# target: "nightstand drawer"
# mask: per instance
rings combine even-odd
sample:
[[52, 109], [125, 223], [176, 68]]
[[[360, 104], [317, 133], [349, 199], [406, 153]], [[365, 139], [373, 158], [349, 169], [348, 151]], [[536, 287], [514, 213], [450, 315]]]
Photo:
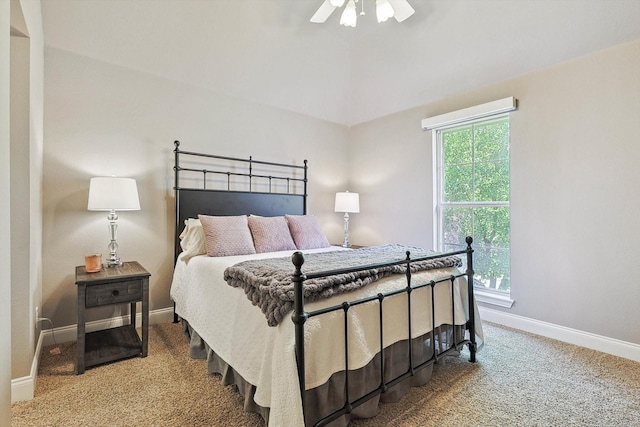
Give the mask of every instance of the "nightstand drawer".
[[86, 298], [85, 307], [91, 307], [133, 301], [137, 301], [141, 299], [142, 293], [142, 284], [140, 280], [135, 280], [131, 281], [128, 281], [116, 283], [88, 286], [86, 292]]

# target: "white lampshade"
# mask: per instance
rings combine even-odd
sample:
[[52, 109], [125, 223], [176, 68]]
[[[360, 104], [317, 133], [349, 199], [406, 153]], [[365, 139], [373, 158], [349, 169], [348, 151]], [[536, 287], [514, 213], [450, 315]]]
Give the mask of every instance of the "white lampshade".
[[88, 203], [88, 210], [97, 211], [109, 211], [113, 210], [117, 211], [140, 210], [140, 206], [137, 188], [135, 179], [131, 178], [111, 177], [95, 177], [90, 179], [90, 185]]
[[340, 192], [336, 193], [334, 212], [353, 213], [359, 213], [359, 193], [353, 193], [346, 191], [348, 192]]
[[355, 27], [357, 22], [357, 15], [354, 0], [349, 0], [341, 16], [340, 24], [351, 27]]
[[394, 11], [391, 5], [388, 0], [376, 0], [376, 12], [378, 23], [381, 23], [386, 21], [390, 18], [394, 16]]

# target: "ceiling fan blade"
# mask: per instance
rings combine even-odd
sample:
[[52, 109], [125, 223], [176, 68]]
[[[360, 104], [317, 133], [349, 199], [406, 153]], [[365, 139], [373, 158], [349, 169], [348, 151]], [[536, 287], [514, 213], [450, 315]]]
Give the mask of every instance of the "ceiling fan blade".
[[330, 0], [325, 0], [319, 8], [311, 18], [310, 21], [314, 23], [323, 23], [326, 21], [336, 8], [336, 7], [331, 4]]
[[394, 11], [394, 18], [399, 22], [403, 21], [415, 13], [415, 11], [409, 3], [405, 0], [388, 0], [392, 7]]

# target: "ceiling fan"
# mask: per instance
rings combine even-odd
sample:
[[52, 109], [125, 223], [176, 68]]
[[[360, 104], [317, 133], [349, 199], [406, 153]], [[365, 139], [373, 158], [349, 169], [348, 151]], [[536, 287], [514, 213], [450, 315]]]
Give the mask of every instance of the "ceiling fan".
[[[399, 22], [403, 21], [414, 14], [415, 10], [410, 5], [407, 0], [376, 0], [376, 14], [379, 23], [387, 20], [388, 18], [393, 17]], [[324, 23], [335, 10], [345, 4], [345, 0], [325, 0], [309, 21], [315, 23]], [[356, 7], [356, 2], [362, 2], [360, 15], [364, 15], [364, 0], [348, 0], [347, 4], [341, 17], [340, 23], [346, 26], [355, 27], [357, 18]]]

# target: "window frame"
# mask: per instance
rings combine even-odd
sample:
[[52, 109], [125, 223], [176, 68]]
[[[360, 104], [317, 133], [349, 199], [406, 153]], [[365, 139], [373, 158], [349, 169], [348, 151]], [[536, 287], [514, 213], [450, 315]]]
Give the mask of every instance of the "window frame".
[[[443, 151], [441, 136], [443, 131], [454, 128], [473, 125], [477, 123], [500, 119], [505, 117], [509, 117], [509, 125], [511, 129], [511, 119], [509, 111], [488, 112], [472, 117], [465, 118], [462, 112], [449, 113], [449, 115], [457, 114], [457, 118], [454, 122], [444, 123], [437, 125], [437, 120], [429, 119], [432, 123], [427, 129], [432, 131], [433, 189], [433, 211], [434, 219], [433, 223], [434, 249], [440, 251], [443, 247], [443, 219], [442, 208], [447, 206], [472, 207], [482, 207], [505, 206], [510, 208], [510, 196], [509, 201], [487, 202], [440, 202], [444, 191], [443, 172], [444, 164]], [[508, 292], [491, 289], [474, 283], [474, 292], [477, 301], [506, 308], [511, 308], [515, 301], [511, 298], [511, 288]], [[509, 259], [510, 266], [511, 270], [511, 259]], [[515, 110], [515, 99], [511, 98], [514, 102]], [[509, 141], [511, 145], [511, 136]], [[510, 243], [509, 252], [511, 247]]]

